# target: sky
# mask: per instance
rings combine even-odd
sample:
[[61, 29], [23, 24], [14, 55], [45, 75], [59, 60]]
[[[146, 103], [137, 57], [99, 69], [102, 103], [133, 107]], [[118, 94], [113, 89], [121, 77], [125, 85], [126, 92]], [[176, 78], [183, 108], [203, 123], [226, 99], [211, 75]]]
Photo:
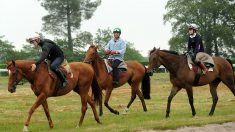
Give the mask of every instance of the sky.
[[[101, 5], [97, 9], [91, 19], [83, 21], [81, 27], [80, 31], [88, 31], [95, 34], [98, 29], [106, 29], [108, 28], [113, 29], [116, 27], [120, 27], [122, 30], [121, 38], [130, 42], [134, 43], [134, 47], [141, 52], [142, 55], [147, 56], [149, 51], [154, 47], [159, 47], [162, 49], [169, 49], [168, 41], [172, 35], [171, 31], [171, 27], [169, 23], [165, 24], [163, 22], [163, 16], [166, 12], [165, 7], [167, 0], [102, 0]], [[21, 49], [22, 45], [25, 44], [25, 40], [34, 32], [41, 32], [42, 26], [42, 17], [48, 13], [40, 4], [37, 0], [0, 0], [0, 36], [5, 35], [4, 39], [12, 42], [16, 49]]]

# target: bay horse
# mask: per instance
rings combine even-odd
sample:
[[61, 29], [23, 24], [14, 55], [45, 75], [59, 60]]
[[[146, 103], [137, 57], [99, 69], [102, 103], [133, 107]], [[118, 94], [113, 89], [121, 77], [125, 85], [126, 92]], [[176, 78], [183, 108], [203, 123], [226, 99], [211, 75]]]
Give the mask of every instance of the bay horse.
[[[96, 78], [97, 78], [98, 83], [102, 89], [106, 90], [105, 97], [104, 105], [113, 113], [118, 115], [120, 113], [116, 110], [115, 110], [109, 106], [108, 102], [110, 98], [113, 88], [116, 88], [121, 86], [128, 82], [131, 87], [131, 98], [127, 106], [126, 107], [124, 112], [128, 112], [129, 108], [135, 99], [137, 94], [141, 101], [143, 109], [146, 113], [147, 110], [146, 105], [144, 99], [150, 99], [150, 80], [149, 76], [146, 71], [146, 68], [141, 64], [136, 61], [125, 61], [128, 67], [126, 72], [119, 74], [124, 74], [120, 78], [119, 83], [117, 86], [113, 87], [112, 80], [112, 75], [108, 73], [105, 63], [102, 58], [101, 58], [97, 52], [97, 50], [98, 46], [91, 45], [87, 51], [85, 57], [84, 62], [91, 64], [94, 69]], [[142, 94], [139, 88], [139, 86], [142, 81]], [[100, 105], [100, 117], [103, 113], [102, 112], [102, 105]]]
[[[94, 75], [94, 71], [92, 67], [86, 63], [76, 62], [69, 63], [71, 70], [73, 74], [73, 78], [70, 78], [67, 85], [63, 88], [56, 89], [55, 84], [56, 86], [56, 82], [49, 74], [48, 69], [48, 65], [44, 62], [38, 65], [36, 71], [31, 71], [31, 64], [36, 62], [29, 60], [17, 60], [15, 61], [7, 61], [7, 67], [9, 74], [8, 87], [8, 91], [12, 93], [16, 91], [16, 85], [24, 78], [28, 80], [31, 85], [32, 90], [37, 97], [36, 101], [32, 106], [29, 111], [27, 120], [24, 124], [24, 128], [23, 131], [28, 131], [28, 128], [31, 117], [35, 110], [41, 105], [42, 105], [48, 120], [49, 126], [51, 129], [54, 126], [50, 116], [50, 113], [48, 107], [47, 98], [50, 97], [62, 96], [68, 93], [72, 90], [80, 95], [81, 99], [81, 105], [82, 103], [81, 112], [82, 112], [79, 123], [79, 126], [81, 126], [87, 109], [87, 101], [91, 107], [93, 111], [94, 116], [97, 123], [100, 123], [99, 117], [96, 111], [95, 106], [95, 102], [99, 103], [101, 99], [102, 93], [99, 87]], [[88, 94], [89, 90], [92, 85], [92, 92], [94, 97], [94, 101]], [[56, 90], [56, 95], [55, 93]]]
[[191, 106], [192, 114], [195, 117], [196, 113], [194, 106], [193, 91], [192, 87], [195, 86], [202, 86], [208, 84], [209, 84], [210, 88], [210, 92], [212, 96], [212, 101], [213, 101], [211, 109], [209, 114], [211, 117], [214, 113], [216, 105], [218, 100], [217, 91], [217, 87], [218, 85], [221, 81], [230, 89], [234, 96], [235, 96], [235, 81], [233, 69], [231, 61], [224, 59], [220, 57], [213, 57], [214, 63], [215, 63], [212, 73], [211, 71], [209, 72], [205, 75], [200, 76], [199, 82], [196, 85], [194, 84], [195, 72], [189, 69], [186, 55], [180, 55], [176, 52], [172, 51], [162, 50], [154, 48], [150, 53], [149, 59], [149, 63], [147, 71], [152, 74], [154, 68], [159, 68], [160, 65], [162, 65], [169, 71], [170, 75], [170, 80], [173, 86], [172, 87], [168, 100], [166, 111], [166, 118], [168, 118], [170, 113], [170, 110], [171, 102], [174, 96], [183, 88], [185, 89], [187, 93], [190, 106]]

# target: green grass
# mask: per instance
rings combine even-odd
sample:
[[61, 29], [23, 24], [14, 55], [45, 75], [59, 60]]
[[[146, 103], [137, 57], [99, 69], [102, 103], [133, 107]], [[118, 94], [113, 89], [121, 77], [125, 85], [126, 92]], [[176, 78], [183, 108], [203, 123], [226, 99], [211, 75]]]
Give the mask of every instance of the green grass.
[[[61, 97], [49, 98], [48, 100], [51, 116], [54, 123], [54, 129], [49, 129], [48, 123], [42, 107], [39, 107], [33, 115], [30, 123], [29, 130], [33, 132], [42, 132], [44, 131], [57, 132], [72, 131], [70, 132], [85, 131], [102, 131], [106, 132], [111, 131], [122, 131], [120, 132], [138, 131], [150, 129], [173, 129], [184, 126], [198, 126], [213, 123], [221, 123], [235, 121], [235, 98], [227, 87], [222, 84], [219, 85], [218, 92], [219, 99], [214, 116], [210, 117], [208, 115], [212, 103], [212, 99], [209, 90], [209, 86], [199, 87], [194, 88], [194, 102], [197, 114], [196, 118], [192, 118], [191, 111], [187, 96], [185, 90], [181, 90], [172, 101], [170, 119], [165, 119], [165, 111], [167, 100], [171, 87], [169, 80], [168, 74], [158, 73], [151, 78], [152, 85], [151, 94], [151, 100], [146, 100], [146, 104], [149, 112], [143, 112], [142, 106], [138, 98], [134, 102], [129, 110], [128, 114], [115, 115], [111, 113], [104, 106], [104, 115], [99, 119], [103, 122], [100, 126], [94, 119], [92, 111], [90, 107], [88, 109], [82, 127], [76, 128], [81, 114], [80, 109], [81, 108], [80, 101], [80, 96], [73, 92]], [[27, 117], [28, 111], [36, 99], [28, 84], [17, 87], [17, 93], [12, 94], [7, 91], [7, 77], [0, 77], [0, 131], [15, 132], [22, 131], [23, 125]], [[128, 85], [126, 85], [113, 91], [109, 104], [121, 113], [122, 113], [124, 107], [126, 106], [130, 99], [130, 89]]]

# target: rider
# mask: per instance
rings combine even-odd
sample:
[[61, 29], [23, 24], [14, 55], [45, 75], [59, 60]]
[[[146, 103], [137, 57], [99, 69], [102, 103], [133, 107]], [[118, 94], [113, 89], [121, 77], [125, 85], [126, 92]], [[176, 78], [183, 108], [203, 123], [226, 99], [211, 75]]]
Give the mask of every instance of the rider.
[[198, 34], [197, 29], [197, 25], [195, 24], [190, 24], [188, 27], [189, 36], [188, 43], [188, 47], [187, 51], [190, 55], [192, 58], [193, 62], [194, 62], [203, 69], [203, 74], [205, 75], [208, 71], [207, 67], [205, 66], [203, 62], [202, 62], [197, 58], [202, 58], [197, 54], [200, 52], [204, 52], [204, 48], [201, 36]]
[[56, 73], [61, 80], [62, 82], [62, 86], [65, 87], [68, 82], [67, 82], [66, 78], [62, 72], [59, 68], [59, 66], [63, 63], [64, 59], [64, 54], [60, 47], [56, 45], [56, 43], [48, 39], [43, 39], [38, 35], [36, 34], [27, 39], [27, 41], [31, 44], [32, 44], [37, 47], [38, 46], [40, 46], [42, 49], [41, 55], [39, 60], [34, 64], [31, 65], [31, 70], [34, 71], [38, 65], [46, 59], [50, 60], [51, 62], [50, 68]]
[[105, 54], [108, 55], [109, 55], [109, 59], [112, 61], [113, 75], [113, 85], [118, 85], [119, 81], [119, 72], [118, 67], [121, 62], [124, 61], [124, 56], [126, 49], [126, 45], [124, 41], [120, 37], [121, 33], [121, 29], [120, 28], [116, 28], [113, 30], [114, 38], [111, 39], [105, 47]]

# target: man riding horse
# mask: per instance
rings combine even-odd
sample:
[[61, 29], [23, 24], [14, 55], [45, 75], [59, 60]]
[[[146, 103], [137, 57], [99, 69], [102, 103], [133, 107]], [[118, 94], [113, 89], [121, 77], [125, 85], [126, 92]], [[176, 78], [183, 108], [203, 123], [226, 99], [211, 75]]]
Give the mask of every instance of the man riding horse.
[[108, 55], [109, 55], [109, 59], [112, 61], [113, 75], [113, 85], [118, 85], [119, 81], [119, 72], [118, 67], [120, 63], [124, 61], [124, 56], [126, 49], [126, 45], [124, 41], [120, 38], [121, 33], [121, 29], [120, 28], [116, 28], [113, 30], [114, 38], [111, 39], [105, 47], [105, 54]]
[[38, 65], [46, 59], [50, 60], [51, 62], [50, 68], [56, 73], [61, 80], [62, 82], [62, 87], [65, 87], [67, 84], [68, 83], [65, 76], [61, 70], [60, 71], [59, 66], [63, 63], [64, 59], [64, 54], [60, 47], [56, 45], [56, 43], [48, 39], [43, 39], [40, 37], [41, 36], [36, 34], [27, 39], [27, 41], [31, 44], [32, 44], [37, 47], [38, 46], [40, 46], [42, 49], [41, 55], [39, 60], [34, 64], [30, 65], [32, 66], [32, 71], [34, 71]]
[[203, 57], [207, 57], [210, 55], [204, 54], [199, 54], [197, 53], [204, 52], [204, 48], [201, 36], [198, 34], [197, 29], [197, 25], [195, 24], [190, 24], [188, 28], [189, 36], [188, 43], [188, 47], [187, 51], [188, 53], [191, 57], [193, 62], [199, 66], [203, 69], [203, 74], [205, 75], [208, 71], [207, 67], [205, 65], [201, 60]]

